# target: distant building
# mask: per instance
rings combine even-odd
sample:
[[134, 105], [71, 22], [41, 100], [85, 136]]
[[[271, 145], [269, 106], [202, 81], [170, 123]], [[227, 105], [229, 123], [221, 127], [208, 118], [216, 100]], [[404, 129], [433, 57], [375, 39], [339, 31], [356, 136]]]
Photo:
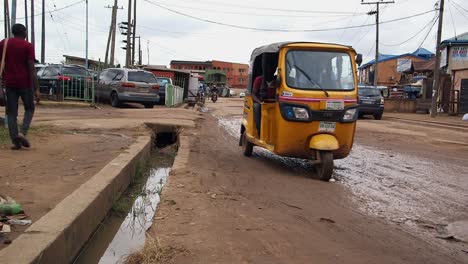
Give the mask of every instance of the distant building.
[[459, 107], [459, 109], [455, 109], [455, 112], [464, 113], [468, 113], [468, 32], [467, 32], [453, 38], [445, 40], [441, 43], [441, 68], [445, 74], [450, 74], [452, 83], [449, 98], [446, 100], [456, 102], [455, 107]]
[[208, 70], [217, 70], [224, 71], [226, 78], [227, 83], [229, 87], [234, 88], [246, 88], [248, 80], [248, 71], [249, 65], [247, 64], [236, 63], [220, 61], [215, 60], [211, 61], [184, 61], [172, 60], [170, 64], [171, 69], [185, 70], [189, 70], [194, 73], [204, 74]]
[[[73, 56], [67, 55], [63, 55], [63, 56], [65, 59], [65, 64], [72, 65], [77, 65], [86, 66], [86, 59], [84, 58]], [[88, 68], [89, 70], [100, 71], [105, 68], [103, 62], [94, 60], [88, 59]]]
[[[412, 53], [408, 53], [400, 55], [388, 55], [380, 54], [378, 60], [378, 77], [377, 82], [379, 86], [391, 86], [395, 85], [399, 83], [403, 72], [404, 72], [411, 68], [413, 63], [417, 62], [426, 61], [430, 60], [434, 55], [434, 54], [423, 48], [421, 48]], [[359, 79], [360, 83], [364, 83], [370, 85], [374, 84], [374, 70], [375, 60], [372, 60], [359, 67]]]

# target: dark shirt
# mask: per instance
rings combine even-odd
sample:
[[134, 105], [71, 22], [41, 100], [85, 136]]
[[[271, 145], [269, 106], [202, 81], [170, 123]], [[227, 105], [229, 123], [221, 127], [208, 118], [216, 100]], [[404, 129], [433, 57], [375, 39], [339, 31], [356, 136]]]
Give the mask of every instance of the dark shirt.
[[261, 75], [259, 76], [258, 76], [254, 79], [253, 88], [253, 94], [258, 98], [260, 98], [260, 92], [261, 86], [263, 82], [263, 76]]
[[[28, 62], [34, 62], [35, 58], [35, 53], [32, 44], [22, 39], [18, 38], [10, 38], [8, 41], [7, 46], [5, 62], [5, 66], [3, 74], [4, 85], [9, 88], [26, 89], [33, 89], [33, 82], [31, 78], [28, 66]], [[4, 46], [5, 40], [0, 41], [0, 60], [2, 55]]]

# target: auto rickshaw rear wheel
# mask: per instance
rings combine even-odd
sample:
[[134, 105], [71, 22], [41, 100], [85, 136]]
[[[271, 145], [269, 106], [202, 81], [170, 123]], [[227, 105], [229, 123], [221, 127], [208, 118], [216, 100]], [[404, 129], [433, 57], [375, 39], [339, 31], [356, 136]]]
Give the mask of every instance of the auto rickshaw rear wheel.
[[320, 180], [324, 181], [328, 181], [331, 179], [333, 172], [334, 167], [333, 154], [331, 151], [318, 151], [318, 155], [319, 163], [315, 166], [315, 170]]
[[245, 130], [242, 134], [242, 149], [244, 156], [249, 157], [252, 155], [253, 151], [254, 144], [249, 141], [248, 140], [246, 135], [246, 131]]

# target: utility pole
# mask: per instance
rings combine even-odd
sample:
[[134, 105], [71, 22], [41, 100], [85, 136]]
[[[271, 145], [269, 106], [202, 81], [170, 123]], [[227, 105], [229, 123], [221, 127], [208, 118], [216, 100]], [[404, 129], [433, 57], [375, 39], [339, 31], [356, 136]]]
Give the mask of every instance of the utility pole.
[[11, 25], [17, 24], [16, 23], [16, 16], [17, 4], [17, 0], [12, 0], [12, 5], [11, 9], [12, 7], [11, 16]]
[[42, 0], [42, 29], [41, 36], [42, 34], [41, 43], [41, 63], [44, 64], [45, 62], [45, 0]]
[[[105, 64], [108, 65], [113, 65], [114, 63], [115, 46], [116, 26], [117, 13], [118, 9], [123, 9], [123, 7], [119, 8], [118, 5], [118, 0], [114, 0], [114, 5], [112, 6], [107, 6], [104, 8], [112, 8], [112, 16], [110, 29], [108, 39], [105, 58]], [[109, 55], [109, 48], [110, 50], [110, 58], [108, 61]]]
[[375, 54], [374, 75], [374, 85], [377, 89], [378, 83], [378, 68], [379, 48], [379, 11], [380, 4], [387, 4], [394, 3], [394, 1], [383, 1], [383, 0], [372, 2], [364, 2], [364, 0], [361, 0], [361, 4], [376, 4], [376, 11], [372, 11], [367, 14], [370, 15], [376, 15], [376, 50]]
[[10, 36], [10, 28], [9, 24], [10, 20], [9, 13], [9, 8], [8, 1], [6, 0], [4, 0], [4, 30], [5, 38], [9, 38]]
[[136, 64], [135, 63], [135, 50], [136, 42], [135, 44], [136, 32], [136, 20], [137, 8], [136, 4], [137, 2], [138, 1], [134, 0], [134, 10], [133, 25], [133, 29], [132, 34], [133, 32], [132, 43], [132, 65]]
[[149, 44], [149, 40], [147, 40], [147, 65], [150, 65], [150, 53]]
[[85, 47], [86, 51], [85, 64], [86, 69], [90, 68], [89, 67], [88, 54], [88, 41], [89, 43], [88, 34], [89, 36], [88, 31], [88, 0], [86, 0], [86, 41], [85, 39], [86, 43]]
[[438, 27], [437, 35], [436, 58], [434, 69], [434, 78], [432, 98], [431, 105], [431, 117], [435, 119], [437, 112], [437, 104], [439, 92], [440, 80], [440, 72], [441, 52], [440, 48], [441, 44], [441, 40], [443, 20], [444, 6], [444, 0], [441, 0], [440, 3]]
[[35, 48], [35, 34], [34, 11], [34, 0], [31, 0], [30, 8], [31, 8], [31, 39], [31, 43], [33, 47], [34, 50]]
[[127, 32], [126, 53], [126, 62], [125, 64], [127, 68], [130, 66], [131, 60], [131, 48], [130, 50], [132, 28], [131, 19], [132, 14], [131, 11], [132, 5], [132, 1], [130, 0], [128, 2], [128, 8], [127, 29], [128, 27]]
[[[26, 0], [24, 1], [25, 9], [25, 25], [28, 31], [29, 31], [28, 20], [28, 4], [27, 6], [28, 0]], [[29, 34], [27, 34], [26, 37], [26, 41], [29, 41]]]
[[138, 52], [139, 50], [139, 56], [138, 65], [142, 65], [142, 57], [141, 42], [141, 36], [138, 37], [139, 43], [139, 47]]

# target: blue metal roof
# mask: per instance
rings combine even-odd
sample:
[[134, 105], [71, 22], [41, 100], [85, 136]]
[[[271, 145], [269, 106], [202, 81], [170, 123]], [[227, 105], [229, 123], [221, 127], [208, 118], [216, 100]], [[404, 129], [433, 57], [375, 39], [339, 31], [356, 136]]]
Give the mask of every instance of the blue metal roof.
[[443, 47], [448, 46], [454, 44], [468, 44], [468, 32], [466, 32], [464, 33], [456, 36], [456, 37], [445, 40], [441, 42], [441, 46]]
[[[383, 62], [395, 59], [406, 56], [412, 56], [414, 57], [423, 59], [428, 60], [434, 56], [434, 54], [428, 50], [424, 48], [420, 48], [413, 52], [414, 53], [409, 53], [398, 55], [379, 54], [378, 62], [380, 63]], [[362, 69], [374, 64], [375, 62], [375, 58], [359, 67], [359, 69]]]

